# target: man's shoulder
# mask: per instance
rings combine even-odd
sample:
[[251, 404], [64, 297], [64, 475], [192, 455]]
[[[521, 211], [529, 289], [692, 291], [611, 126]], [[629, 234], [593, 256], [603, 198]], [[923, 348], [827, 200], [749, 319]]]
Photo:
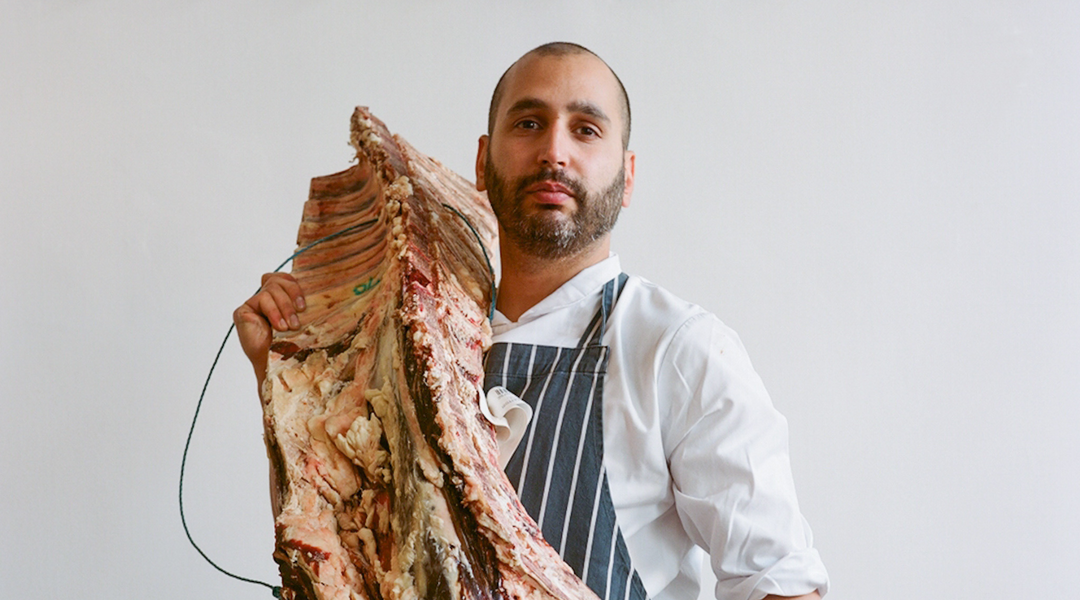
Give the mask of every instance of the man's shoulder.
[[734, 347], [742, 351], [742, 344], [737, 333], [712, 312], [697, 304], [684, 299], [669, 290], [640, 276], [630, 275], [616, 306], [618, 310], [624, 310], [617, 321], [623, 334], [635, 338], [636, 343], [647, 344], [656, 351], [664, 352], [674, 346], [706, 351], [710, 346], [722, 348]]
[[684, 299], [667, 289], [643, 277], [629, 274], [627, 280], [617, 303], [617, 309], [624, 310], [638, 321], [651, 327], [667, 330], [677, 329], [699, 319], [718, 319], [714, 314], [699, 305]]

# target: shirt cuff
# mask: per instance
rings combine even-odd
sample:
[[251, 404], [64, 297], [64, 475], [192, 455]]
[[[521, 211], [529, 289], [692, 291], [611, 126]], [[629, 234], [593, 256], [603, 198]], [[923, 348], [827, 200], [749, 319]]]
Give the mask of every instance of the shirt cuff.
[[723, 600], [760, 600], [770, 594], [782, 596], [798, 596], [817, 591], [823, 598], [828, 591], [829, 583], [828, 574], [816, 549], [808, 548], [789, 553], [768, 568], [748, 577], [734, 577], [719, 581], [716, 586], [716, 598]]

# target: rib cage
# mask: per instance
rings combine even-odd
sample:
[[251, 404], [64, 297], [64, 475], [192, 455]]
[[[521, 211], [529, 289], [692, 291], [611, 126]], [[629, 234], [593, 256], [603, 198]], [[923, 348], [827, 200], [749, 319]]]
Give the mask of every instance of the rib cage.
[[263, 396], [267, 447], [275, 475], [272, 491], [277, 542], [274, 556], [281, 570], [285, 599], [522, 598], [588, 598], [594, 596], [547, 545], [498, 465], [494, 433], [477, 406], [482, 376], [482, 353], [491, 340], [486, 314], [491, 302], [491, 275], [475, 236], [462, 219], [441, 205], [446, 202], [466, 216], [487, 248], [495, 247], [496, 225], [486, 200], [471, 184], [394, 136], [363, 107], [352, 118], [352, 138], [359, 164], [339, 173], [313, 179], [298, 237], [300, 247], [358, 224], [358, 229], [318, 245], [294, 259], [293, 272], [307, 294], [301, 331], [275, 335]]

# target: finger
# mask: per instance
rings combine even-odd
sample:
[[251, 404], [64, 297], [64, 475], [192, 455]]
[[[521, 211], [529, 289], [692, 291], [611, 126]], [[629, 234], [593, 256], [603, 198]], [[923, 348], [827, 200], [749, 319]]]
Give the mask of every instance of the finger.
[[293, 305], [297, 311], [303, 311], [306, 307], [305, 297], [302, 289], [300, 285], [291, 275], [288, 279], [282, 279], [279, 283], [281, 288], [287, 295], [290, 299]]
[[302, 288], [296, 278], [290, 274], [286, 273], [271, 273], [263, 276], [262, 281], [262, 289], [267, 289], [276, 286], [281, 288], [287, 295], [294, 307], [298, 311], [302, 311], [306, 308], [306, 304]]
[[264, 286], [270, 281], [285, 278], [292, 278], [291, 274], [278, 272], [273, 272], [269, 273], [264, 273], [261, 277], [261, 285]]
[[[287, 331], [289, 328], [286, 319], [272, 294], [267, 290], [262, 290], [252, 298], [245, 304], [253, 309], [253, 311], [265, 318], [270, 326], [279, 331]], [[291, 310], [291, 302], [286, 300], [286, 304]]]
[[271, 297], [283, 320], [287, 322], [287, 329], [298, 329], [300, 325], [293, 299], [289, 295], [280, 285], [270, 284], [261, 293]]

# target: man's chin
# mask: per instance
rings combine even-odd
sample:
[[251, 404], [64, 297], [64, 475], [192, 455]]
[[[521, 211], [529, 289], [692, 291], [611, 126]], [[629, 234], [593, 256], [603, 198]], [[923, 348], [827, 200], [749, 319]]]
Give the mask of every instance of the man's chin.
[[527, 229], [545, 231], [556, 231], [568, 229], [576, 229], [576, 223], [572, 214], [564, 208], [557, 207], [547, 208], [538, 207], [521, 216], [520, 222], [524, 224]]
[[507, 230], [507, 234], [514, 240], [515, 244], [530, 254], [552, 258], [563, 256], [574, 248], [577, 236], [577, 232], [572, 222], [548, 220], [549, 221], [532, 220]]
[[528, 207], [523, 215], [525, 219], [538, 220], [547, 220], [563, 222], [569, 222], [573, 221], [575, 210], [573, 204], [534, 204]]

